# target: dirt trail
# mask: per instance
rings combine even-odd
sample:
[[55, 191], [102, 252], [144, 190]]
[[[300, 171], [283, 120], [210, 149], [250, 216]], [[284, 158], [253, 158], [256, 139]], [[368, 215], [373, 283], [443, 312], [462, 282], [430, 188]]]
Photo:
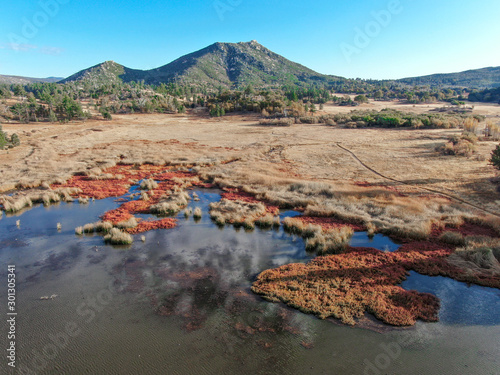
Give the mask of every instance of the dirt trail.
[[347, 152], [364, 167], [375, 174], [385, 179], [401, 184], [413, 187], [419, 189], [427, 191], [433, 193], [438, 194], [474, 208], [497, 217], [500, 217], [500, 214], [494, 212], [490, 210], [484, 208], [453, 195], [434, 189], [424, 187], [412, 184], [410, 184], [400, 180], [386, 176], [369, 166], [360, 159], [355, 153], [338, 143], [336, 145], [343, 150]]

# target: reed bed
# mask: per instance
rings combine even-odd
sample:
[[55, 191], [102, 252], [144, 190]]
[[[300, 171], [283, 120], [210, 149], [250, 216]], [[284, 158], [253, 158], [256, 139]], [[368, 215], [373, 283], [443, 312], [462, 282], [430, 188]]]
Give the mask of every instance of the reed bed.
[[104, 240], [105, 242], [117, 245], [127, 245], [132, 243], [133, 239], [131, 235], [129, 234], [124, 232], [117, 228], [112, 228], [109, 232], [109, 233], [104, 236]]
[[149, 211], [154, 214], [165, 215], [173, 215], [177, 213], [183, 209], [187, 205], [190, 198], [189, 194], [182, 190], [180, 191], [169, 193], [161, 199], [158, 203], [151, 206]]
[[145, 190], [153, 190], [157, 188], [158, 188], [158, 183], [153, 179], [151, 178], [143, 180], [140, 184], [140, 189]]
[[234, 201], [226, 199], [221, 199], [221, 201], [212, 203], [210, 205], [210, 217], [219, 225], [231, 224], [237, 227], [245, 226], [251, 229], [255, 226], [255, 221], [267, 214], [265, 205], [261, 203], [253, 203]]

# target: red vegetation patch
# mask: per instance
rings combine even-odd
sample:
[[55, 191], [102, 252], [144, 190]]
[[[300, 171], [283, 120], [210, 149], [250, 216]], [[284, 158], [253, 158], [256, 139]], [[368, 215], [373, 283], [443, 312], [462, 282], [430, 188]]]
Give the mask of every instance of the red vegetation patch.
[[159, 174], [154, 176], [154, 179], [158, 181], [168, 181], [173, 179], [174, 178], [186, 179], [187, 178], [192, 178], [196, 176], [196, 174], [192, 172], [180, 172], [174, 171], [176, 172], [169, 171], [171, 172], [163, 172]]
[[279, 207], [266, 204], [266, 202], [261, 201], [257, 199], [251, 194], [241, 191], [237, 189], [226, 188], [224, 192], [221, 196], [223, 200], [224, 199], [249, 203], [259, 203], [264, 204], [268, 213], [275, 215], [279, 215]]
[[323, 217], [301, 216], [297, 216], [296, 218], [307, 224], [320, 225], [324, 231], [325, 230], [342, 227], [347, 226], [351, 227], [355, 231], [362, 231], [366, 230], [365, 226], [359, 224], [355, 224], [347, 223], [339, 219], [331, 217]]
[[498, 237], [498, 233], [494, 229], [490, 227], [485, 225], [477, 224], [467, 222], [458, 227], [446, 227], [442, 228], [434, 226], [432, 230], [432, 236], [437, 237], [446, 231], [452, 232], [456, 232], [461, 234], [464, 236], [481, 236], [494, 237], [492, 238]]
[[386, 323], [398, 326], [407, 326], [415, 324], [416, 320], [438, 321], [439, 300], [434, 295], [405, 290], [398, 285], [405, 279], [408, 271], [413, 270], [423, 274], [448, 276], [460, 281], [471, 282], [481, 285], [500, 288], [500, 277], [470, 276], [463, 271], [449, 264], [446, 259], [453, 249], [449, 247], [427, 241], [406, 243], [396, 252], [386, 253], [370, 248], [349, 248], [345, 253], [319, 257], [306, 264], [291, 264], [262, 272], [252, 286], [252, 291], [272, 301], [281, 301], [304, 312], [315, 314], [322, 318], [333, 317], [352, 325], [367, 312]]
[[166, 219], [151, 221], [141, 221], [136, 228], [130, 228], [126, 230], [129, 234], [134, 234], [143, 233], [151, 230], [160, 229], [169, 229], [174, 228], [177, 224], [177, 220], [170, 218], [164, 218]]
[[125, 221], [129, 219], [133, 216], [129, 211], [125, 209], [122, 206], [118, 208], [113, 210], [108, 211], [100, 217], [104, 221], [108, 221], [115, 225], [120, 222]]
[[126, 194], [130, 185], [129, 180], [124, 178], [120, 179], [94, 180], [86, 176], [73, 176], [65, 184], [54, 184], [51, 188], [66, 187], [78, 188], [82, 190], [77, 196], [84, 197], [89, 197], [97, 199], [102, 199], [110, 197], [117, 197]]
[[[132, 165], [124, 165], [120, 164], [113, 167], [108, 168], [101, 173], [106, 174], [111, 174], [115, 178], [98, 180], [87, 176], [73, 176], [66, 182], [62, 184], [54, 184], [52, 188], [65, 187], [74, 187], [83, 190], [76, 196], [83, 197], [92, 197], [96, 199], [102, 199], [110, 197], [117, 197], [126, 194], [130, 186], [139, 180], [146, 178], [154, 178], [160, 180], [166, 180], [174, 177], [183, 178], [192, 177], [195, 175], [190, 172], [168, 172], [167, 170], [172, 167], [157, 166], [146, 164], [138, 166]], [[158, 178], [155, 176], [159, 174]]]
[[[147, 200], [130, 200], [133, 196], [119, 198], [118, 202], [125, 202], [117, 208], [104, 213], [100, 218], [104, 221], [108, 221], [115, 225], [130, 218], [136, 213], [149, 213], [151, 206], [159, 202], [164, 195], [187, 180], [191, 180], [197, 174], [190, 172], [184, 172], [172, 171], [170, 167], [146, 164], [138, 166], [121, 164], [107, 169], [102, 172], [107, 178], [102, 180], [87, 176], [74, 176], [63, 184], [56, 184], [52, 187], [76, 187], [83, 190], [77, 195], [83, 197], [92, 197], [100, 199], [125, 195], [131, 185], [143, 179], [150, 178], [160, 182], [155, 189], [146, 191]], [[136, 228], [128, 229], [127, 232], [132, 234], [141, 233], [154, 229], [166, 229], [175, 227], [176, 220], [167, 218], [162, 220], [141, 222]], [[204, 184], [194, 180], [193, 184], [202, 186]]]

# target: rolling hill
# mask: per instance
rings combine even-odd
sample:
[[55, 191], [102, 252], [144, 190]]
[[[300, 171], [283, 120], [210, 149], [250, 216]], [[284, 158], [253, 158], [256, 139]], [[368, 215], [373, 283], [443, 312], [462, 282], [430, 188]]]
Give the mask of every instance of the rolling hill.
[[444, 74], [436, 74], [424, 76], [407, 78], [396, 80], [398, 82], [410, 85], [425, 85], [441, 87], [462, 87], [489, 88], [500, 87], [500, 67], [488, 67], [486, 68], [463, 71], [463, 72]]

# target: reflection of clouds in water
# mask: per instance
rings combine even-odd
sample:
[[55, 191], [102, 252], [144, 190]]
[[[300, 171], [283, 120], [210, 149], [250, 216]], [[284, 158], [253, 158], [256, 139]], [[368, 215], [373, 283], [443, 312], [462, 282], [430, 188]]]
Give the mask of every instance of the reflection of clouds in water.
[[198, 267], [210, 267], [216, 269], [222, 279], [229, 284], [250, 283], [255, 275], [268, 268], [285, 264], [305, 258], [302, 242], [293, 243], [290, 238], [284, 239], [282, 234], [271, 231], [256, 231], [248, 233], [241, 230], [237, 232], [231, 227], [227, 227], [222, 230], [207, 226], [192, 227], [196, 224], [181, 224], [178, 228], [168, 231], [157, 231], [146, 241], [146, 252], [153, 261], [159, 261], [170, 268], [187, 269]]
[[125, 284], [124, 289], [148, 295], [156, 312], [164, 316], [174, 315], [182, 317], [184, 329], [194, 330], [204, 327], [209, 329], [221, 319], [225, 320], [223, 333], [219, 332], [224, 344], [236, 345], [250, 341], [254, 343], [257, 334], [262, 345], [270, 345], [261, 335], [272, 333], [287, 332], [297, 336], [307, 326], [306, 322], [310, 317], [303, 317], [304, 321], [297, 321], [296, 316], [301, 314], [278, 304], [271, 304], [264, 301], [250, 291], [251, 284], [256, 275], [266, 269], [289, 263], [306, 259], [303, 240], [293, 239], [281, 231], [264, 231], [256, 230], [252, 232], [238, 231], [229, 226], [219, 231], [208, 219], [199, 224], [189, 221], [181, 222], [179, 227], [169, 230], [161, 230], [148, 233], [146, 243], [142, 244], [134, 244], [130, 261], [122, 263], [123, 269], [118, 269], [115, 276]]

